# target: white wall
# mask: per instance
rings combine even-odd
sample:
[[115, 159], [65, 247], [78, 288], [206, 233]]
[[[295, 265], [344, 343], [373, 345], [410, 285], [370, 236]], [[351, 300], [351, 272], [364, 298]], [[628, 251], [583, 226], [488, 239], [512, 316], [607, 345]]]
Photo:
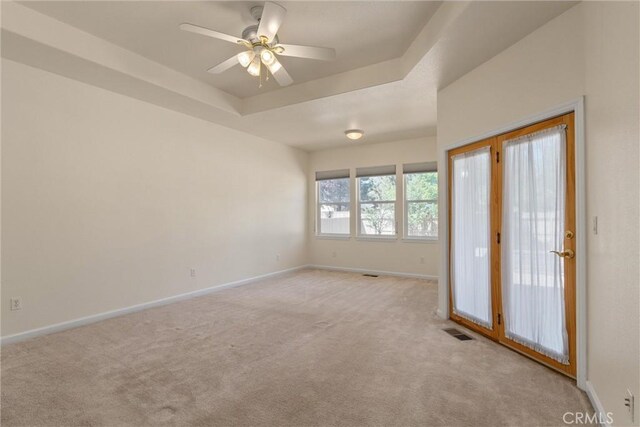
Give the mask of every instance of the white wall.
[[[2, 337], [15, 333], [305, 264], [307, 260], [307, 153], [20, 64], [2, 60], [2, 274], [2, 302], [18, 296], [24, 301], [22, 311], [2, 310]], [[190, 268], [196, 268], [196, 278], [190, 278]]]
[[606, 409], [615, 412], [618, 425], [629, 425], [622, 399], [627, 387], [635, 394], [635, 425], [640, 425], [640, 245], [639, 218], [640, 90], [640, 36], [639, 23], [640, 3], [634, 2], [623, 4], [589, 3], [585, 5], [585, 69], [587, 169], [587, 218], [598, 217], [598, 235], [588, 235], [587, 275], [588, 279], [588, 378], [596, 390]]
[[587, 377], [606, 411], [614, 412], [614, 425], [631, 425], [623, 400], [627, 388], [636, 395], [635, 426], [640, 424], [640, 302], [638, 260], [640, 256], [638, 231], [639, 215], [639, 179], [638, 166], [639, 144], [639, 39], [638, 28], [639, 6], [638, 2], [584, 2], [571, 9], [438, 93], [438, 155], [441, 160], [445, 158], [445, 150], [460, 141], [482, 135], [585, 95], [587, 219], [598, 215], [599, 233], [587, 235], [587, 277], [588, 325]]
[[[310, 260], [311, 264], [336, 267], [392, 272], [437, 277], [439, 261], [439, 250], [437, 242], [406, 242], [401, 237], [403, 233], [402, 211], [395, 212], [399, 227], [399, 238], [391, 241], [382, 241], [360, 240], [353, 236], [347, 240], [339, 240], [316, 237], [313, 225], [315, 221], [315, 172], [345, 169], [350, 169], [353, 178], [356, 167], [379, 166], [395, 164], [397, 171], [401, 171], [402, 164], [409, 163], [436, 161], [436, 142], [435, 137], [368, 145], [364, 143], [340, 148], [318, 151], [310, 153], [310, 164], [308, 177], [309, 183], [308, 191], [309, 197], [309, 224]], [[355, 200], [355, 182], [352, 178], [352, 200]], [[356, 221], [352, 214], [351, 229], [355, 230]]]

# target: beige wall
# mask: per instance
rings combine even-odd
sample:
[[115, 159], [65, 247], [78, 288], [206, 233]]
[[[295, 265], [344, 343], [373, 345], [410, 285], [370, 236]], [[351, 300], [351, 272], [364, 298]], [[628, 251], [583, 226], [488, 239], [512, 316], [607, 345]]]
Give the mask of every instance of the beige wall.
[[[316, 265], [411, 274], [433, 277], [438, 277], [439, 251], [437, 242], [409, 242], [402, 239], [403, 232], [402, 211], [395, 212], [399, 227], [399, 238], [387, 241], [360, 240], [354, 236], [347, 240], [341, 240], [316, 237], [313, 225], [315, 221], [315, 172], [342, 169], [351, 169], [352, 181], [352, 200], [355, 200], [355, 182], [353, 178], [356, 167], [377, 166], [395, 164], [397, 171], [401, 171], [402, 164], [407, 163], [436, 161], [436, 144], [435, 137], [369, 145], [363, 143], [342, 148], [324, 150], [311, 153], [308, 179], [309, 211], [310, 263]], [[352, 209], [351, 229], [355, 230], [356, 224]], [[399, 195], [403, 190], [398, 186]]]
[[[2, 326], [2, 336], [138, 304], [220, 284], [302, 265], [307, 263], [307, 177], [308, 157], [307, 153], [3, 59], [2, 68], [2, 274]], [[7, 311], [9, 297], [22, 297], [22, 311]], [[190, 278], [190, 268], [196, 268], [196, 278]]]
[[638, 259], [640, 255], [638, 230], [639, 214], [639, 181], [638, 166], [639, 144], [639, 65], [638, 2], [584, 2], [571, 9], [438, 93], [438, 152], [442, 160], [447, 147], [543, 112], [585, 94], [587, 219], [598, 216], [598, 235], [589, 232], [587, 239], [587, 344], [587, 377], [606, 411], [614, 412], [614, 425], [631, 425], [623, 400], [627, 388], [636, 395], [635, 426], [640, 424], [640, 307]]

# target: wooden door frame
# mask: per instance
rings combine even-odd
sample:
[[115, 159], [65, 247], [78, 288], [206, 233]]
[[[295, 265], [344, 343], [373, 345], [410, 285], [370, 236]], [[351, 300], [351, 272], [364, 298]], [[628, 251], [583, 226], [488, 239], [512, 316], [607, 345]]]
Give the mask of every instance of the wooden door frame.
[[[525, 126], [571, 112], [575, 112], [575, 137], [576, 221], [576, 337], [576, 374], [577, 386], [583, 390], [587, 390], [587, 353], [586, 342], [587, 332], [586, 271], [587, 254], [586, 250], [587, 224], [586, 214], [584, 112], [584, 97], [580, 97], [544, 111], [505, 125], [482, 134], [447, 144], [440, 143], [438, 147], [439, 185], [439, 206], [448, 206], [448, 154], [450, 150], [499, 135]], [[447, 209], [440, 209], [439, 216], [440, 229], [443, 231], [440, 236], [441, 264], [439, 279], [438, 314], [441, 318], [449, 319], [449, 244], [448, 233], [449, 225]]]
[[[498, 340], [503, 344], [552, 368], [575, 378], [576, 372], [576, 351], [575, 308], [577, 303], [575, 292], [577, 285], [575, 278], [576, 266], [575, 259], [564, 259], [565, 263], [565, 275], [566, 283], [573, 282], [574, 286], [566, 286], [564, 291], [566, 330], [568, 335], [569, 365], [565, 365], [552, 358], [537, 352], [528, 347], [506, 337], [504, 326], [504, 322], [498, 326]], [[496, 150], [502, 152], [506, 142], [518, 137], [562, 125], [566, 125], [566, 197], [565, 222], [568, 230], [574, 231], [576, 225], [575, 217], [575, 113], [571, 112], [563, 115], [548, 119], [496, 136]], [[497, 264], [496, 276], [497, 288], [497, 293], [501, 292], [501, 280], [500, 259]], [[570, 249], [576, 251], [575, 240], [571, 239], [563, 239], [563, 248]], [[496, 171], [498, 185], [503, 184], [503, 168], [501, 164]], [[501, 212], [497, 212], [496, 225], [497, 233], [502, 229], [502, 219]], [[502, 299], [500, 299], [495, 309], [503, 313]], [[502, 193], [500, 188], [498, 192]]]

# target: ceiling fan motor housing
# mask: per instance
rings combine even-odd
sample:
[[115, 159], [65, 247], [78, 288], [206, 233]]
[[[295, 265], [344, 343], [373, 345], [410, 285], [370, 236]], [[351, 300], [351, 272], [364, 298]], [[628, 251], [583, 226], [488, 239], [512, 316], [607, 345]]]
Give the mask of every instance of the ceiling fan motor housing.
[[[242, 33], [242, 39], [249, 41], [255, 44], [260, 43], [260, 39], [257, 32], [258, 30], [258, 25], [252, 25], [245, 28]], [[273, 40], [270, 41], [269, 45], [275, 45], [279, 43], [278, 35], [276, 35]]]
[[[260, 20], [261, 20], [264, 8], [263, 6], [255, 6], [250, 9], [250, 13], [253, 18], [258, 22], [258, 24], [251, 25], [245, 28], [242, 33], [242, 38], [251, 42], [252, 43], [260, 43], [260, 39], [258, 33], [258, 29]], [[277, 35], [275, 35], [269, 44], [272, 45], [278, 44], [279, 40]]]

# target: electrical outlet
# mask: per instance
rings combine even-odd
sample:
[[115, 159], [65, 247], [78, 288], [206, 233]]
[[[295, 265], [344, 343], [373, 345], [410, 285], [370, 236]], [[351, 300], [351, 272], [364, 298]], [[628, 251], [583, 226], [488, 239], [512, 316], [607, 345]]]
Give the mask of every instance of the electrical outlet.
[[624, 404], [627, 408], [630, 418], [631, 422], [635, 421], [634, 420], [634, 404], [635, 404], [634, 400], [634, 396], [631, 391], [627, 389], [624, 400]]
[[420, 264], [425, 264], [425, 259], [424, 257], [420, 257]]
[[594, 216], [592, 220], [592, 230], [594, 235], [597, 235], [598, 233], [598, 217], [596, 216]]
[[14, 311], [23, 309], [22, 308], [22, 302], [20, 297], [13, 297], [15, 298], [10, 298], [10, 310]]
[[276, 260], [279, 261], [280, 261], [280, 254], [276, 254]]
[[336, 258], [337, 255], [335, 250], [334, 252], [333, 250], [332, 254], [332, 258]]
[[195, 278], [196, 276], [196, 270], [193, 268], [191, 268], [190, 271], [190, 277]]

